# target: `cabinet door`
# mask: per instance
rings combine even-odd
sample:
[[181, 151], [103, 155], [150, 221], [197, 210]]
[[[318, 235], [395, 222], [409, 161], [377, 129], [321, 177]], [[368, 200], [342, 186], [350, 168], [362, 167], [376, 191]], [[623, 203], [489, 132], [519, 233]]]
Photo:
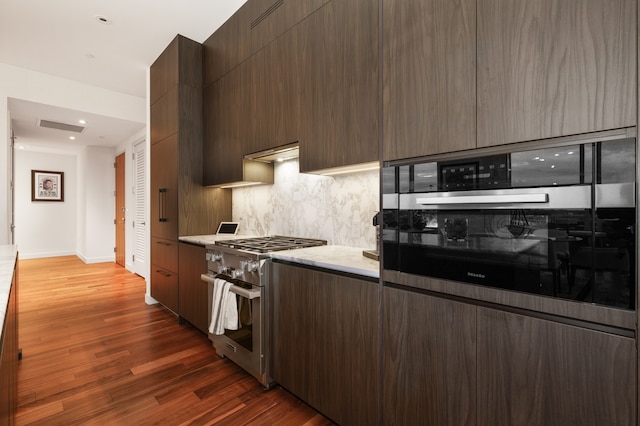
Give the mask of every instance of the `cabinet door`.
[[285, 2], [281, 0], [253, 0], [247, 3], [251, 10], [251, 22], [248, 24], [251, 28], [252, 50], [257, 51], [289, 30], [289, 29], [330, 0], [300, 0]]
[[314, 327], [316, 320], [313, 314], [315, 303], [313, 299], [314, 289], [312, 272], [306, 269], [287, 266], [276, 263], [271, 264], [269, 295], [271, 340], [272, 350], [270, 356], [270, 374], [273, 379], [293, 393], [305, 399], [310, 389], [316, 385], [312, 373], [315, 369], [315, 344]]
[[177, 133], [151, 146], [151, 198], [151, 236], [172, 240], [177, 240], [178, 236], [178, 177], [178, 146]]
[[175, 86], [162, 96], [156, 102], [151, 105], [150, 109], [151, 145], [155, 144], [173, 134], [178, 133], [179, 121], [179, 116], [178, 112], [179, 104], [179, 86]]
[[366, 0], [330, 1], [298, 25], [307, 48], [303, 53], [308, 68], [311, 72], [303, 84], [310, 84], [311, 92], [308, 103], [311, 113], [304, 113], [310, 118], [300, 139], [300, 172], [307, 172], [374, 161], [379, 160], [379, 139], [378, 24], [379, 13], [377, 2]]
[[636, 378], [636, 355], [635, 340], [605, 333], [553, 322], [485, 308], [478, 308], [478, 385], [478, 425], [514, 425], [518, 424], [537, 425], [635, 425], [637, 397]]
[[314, 293], [316, 326], [315, 339], [316, 362], [312, 375], [318, 385], [310, 390], [310, 400], [324, 409], [327, 415], [339, 424], [350, 425], [373, 425], [378, 422], [379, 390], [379, 352], [378, 323], [379, 287], [377, 283], [340, 276], [335, 274], [316, 272]]
[[150, 104], [152, 105], [161, 97], [178, 84], [179, 74], [178, 66], [179, 62], [179, 47], [180, 35], [174, 39], [154, 62], [150, 68]]
[[251, 55], [252, 51], [251, 40], [249, 10], [251, 2], [247, 2], [237, 11], [203, 43], [203, 79], [205, 87], [209, 86], [231, 70]]
[[476, 418], [476, 307], [466, 304], [407, 291], [387, 287], [383, 288], [383, 424], [388, 425], [422, 424], [427, 425], [475, 425]]
[[177, 314], [179, 311], [178, 286], [178, 274], [174, 272], [165, 269], [157, 265], [151, 264], [151, 284], [150, 286], [151, 296], [161, 304], [170, 310]]
[[383, 0], [383, 120], [384, 124], [383, 145], [383, 160], [392, 160], [474, 148], [476, 143], [476, 5], [475, 0], [427, 0], [421, 1]]
[[272, 345], [271, 374], [274, 380], [339, 424], [356, 424], [369, 425], [378, 423], [379, 374], [378, 359], [378, 283], [274, 263], [271, 284]]
[[206, 251], [205, 247], [182, 243], [179, 244], [179, 280], [178, 284], [179, 292], [179, 315], [205, 334], [208, 332], [208, 288], [207, 283], [203, 282], [200, 277], [202, 273], [207, 273]]
[[588, 0], [573, 2], [562, 0], [478, 0], [478, 147], [561, 136], [632, 126], [636, 125], [637, 49], [637, 0]]
[[242, 157], [241, 146], [237, 140], [238, 125], [236, 121], [238, 117], [235, 110], [238, 101], [235, 96], [239, 88], [239, 75], [235, 73], [229, 73], [215, 83], [204, 90], [204, 139], [203, 154], [204, 158], [203, 181], [205, 185], [214, 185], [242, 180]]

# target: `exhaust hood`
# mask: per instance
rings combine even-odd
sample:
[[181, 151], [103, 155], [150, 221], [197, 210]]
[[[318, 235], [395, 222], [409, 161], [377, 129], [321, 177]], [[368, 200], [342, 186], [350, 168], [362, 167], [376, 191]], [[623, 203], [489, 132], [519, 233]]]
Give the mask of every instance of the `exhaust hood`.
[[298, 142], [288, 144], [274, 148], [245, 155], [243, 159], [271, 163], [293, 159], [299, 157], [299, 146]]
[[215, 186], [222, 188], [235, 188], [247, 186], [270, 184], [274, 184], [274, 162], [283, 161], [299, 157], [299, 149], [297, 142], [266, 150], [244, 155], [242, 160], [243, 178], [241, 181], [233, 182]]

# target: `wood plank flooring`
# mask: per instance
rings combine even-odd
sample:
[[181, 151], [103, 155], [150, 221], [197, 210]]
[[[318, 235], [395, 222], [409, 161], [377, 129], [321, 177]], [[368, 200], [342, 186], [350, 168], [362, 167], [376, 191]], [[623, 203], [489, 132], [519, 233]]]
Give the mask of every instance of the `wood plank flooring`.
[[17, 425], [302, 425], [332, 425], [330, 421], [280, 387], [266, 392], [256, 380], [229, 360], [219, 358], [205, 336], [190, 325], [179, 325], [176, 317], [161, 306], [148, 306], [144, 301], [145, 281], [114, 263], [85, 264], [75, 256], [44, 259], [20, 260], [19, 265], [19, 337], [23, 355], [19, 368]]

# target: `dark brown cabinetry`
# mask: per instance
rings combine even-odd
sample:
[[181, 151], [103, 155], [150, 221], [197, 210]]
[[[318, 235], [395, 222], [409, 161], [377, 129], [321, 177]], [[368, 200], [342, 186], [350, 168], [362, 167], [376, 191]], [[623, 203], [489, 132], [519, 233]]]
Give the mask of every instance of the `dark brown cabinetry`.
[[394, 160], [496, 145], [558, 137], [635, 126], [637, 122], [637, 4], [636, 0], [587, 0], [576, 5], [560, 0], [481, 0], [404, 2], [399, 0], [383, 0], [383, 123], [383, 160]]
[[181, 242], [179, 245], [179, 263], [180, 267], [179, 274], [179, 309], [180, 317], [184, 319], [201, 331], [206, 334], [208, 329], [208, 291], [207, 284], [201, 280], [201, 274], [207, 273], [206, 251], [205, 247]]
[[298, 0], [294, 1], [272, 0], [249, 0], [203, 43], [204, 49], [204, 87], [208, 86], [233, 69], [255, 53], [287, 31], [330, 0]]
[[636, 347], [634, 339], [558, 323], [490, 309], [478, 308], [478, 425], [513, 425], [518, 424], [541, 425], [635, 425], [637, 400], [636, 375]]
[[484, 146], [539, 139], [632, 126], [636, 125], [637, 81], [637, 0], [590, 0], [574, 3], [561, 0], [478, 0], [478, 146]]
[[[363, 163], [379, 161], [378, 145], [379, 133], [378, 33], [379, 13], [377, 3], [365, 0], [340, 1], [308, 0], [293, 6], [293, 2], [286, 2], [262, 21], [253, 31], [262, 31], [259, 26], [278, 28], [279, 37], [257, 37], [263, 41], [261, 48], [205, 89], [205, 147], [205, 185], [216, 185], [247, 180], [243, 173], [242, 155], [296, 142], [300, 144], [300, 172], [311, 172]], [[307, 17], [295, 26], [291, 21], [303, 16]], [[255, 2], [248, 2], [239, 13]], [[287, 24], [277, 23], [280, 18]]]
[[476, 417], [476, 307], [462, 303], [397, 289], [385, 287], [383, 291], [383, 318], [382, 322], [383, 336], [383, 425], [423, 424], [428, 425], [474, 425]]
[[17, 268], [15, 268], [10, 288], [7, 307], [3, 323], [2, 335], [0, 343], [0, 425], [11, 425], [15, 424], [15, 417], [17, 410], [19, 344], [18, 341], [18, 310], [17, 299], [18, 283]]
[[379, 12], [377, 2], [366, 0], [330, 1], [298, 26], [301, 52], [307, 62], [303, 66], [311, 72], [301, 72], [301, 87], [309, 86], [309, 97], [303, 100], [305, 125], [300, 134], [300, 172], [312, 172], [379, 160], [379, 55]]
[[401, 159], [433, 154], [475, 148], [476, 138], [476, 0], [433, 0], [421, 1], [383, 0], [383, 97], [384, 113], [383, 160]]
[[180, 269], [178, 261], [178, 236], [209, 234], [214, 233], [220, 221], [231, 219], [231, 193], [227, 190], [206, 188], [202, 186], [202, 48], [200, 44], [178, 35], [152, 65], [150, 75], [151, 99], [151, 180], [150, 184], [151, 200], [151, 296], [171, 310], [179, 314], [178, 274]]
[[[635, 339], [580, 326], [580, 321], [568, 321], [562, 317], [547, 316], [543, 319], [490, 307], [481, 306], [424, 293], [391, 287], [383, 287], [383, 402], [384, 424], [414, 424], [416, 418], [423, 424], [454, 425], [508, 425], [523, 424], [544, 426], [549, 424], [610, 425], [635, 425], [637, 404], [637, 354]], [[594, 323], [583, 323], [591, 327]]]
[[274, 380], [339, 424], [354, 424], [370, 425], [378, 423], [379, 374], [378, 359], [378, 283], [295, 266], [273, 263], [270, 266], [270, 305], [271, 350], [270, 371]]

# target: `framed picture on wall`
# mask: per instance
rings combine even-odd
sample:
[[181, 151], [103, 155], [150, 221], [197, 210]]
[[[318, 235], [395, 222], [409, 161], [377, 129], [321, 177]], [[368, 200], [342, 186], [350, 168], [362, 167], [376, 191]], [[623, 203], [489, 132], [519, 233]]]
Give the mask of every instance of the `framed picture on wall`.
[[31, 170], [31, 189], [32, 201], [56, 201], [60, 202], [64, 201], [64, 173], [62, 172]]

